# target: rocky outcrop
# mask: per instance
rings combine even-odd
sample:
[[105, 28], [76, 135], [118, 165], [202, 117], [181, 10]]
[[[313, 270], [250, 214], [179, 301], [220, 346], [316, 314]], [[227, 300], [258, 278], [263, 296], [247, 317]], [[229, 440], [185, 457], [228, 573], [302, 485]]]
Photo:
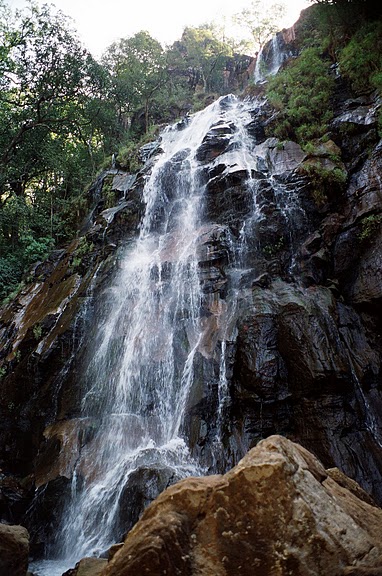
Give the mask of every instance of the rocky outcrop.
[[69, 570], [64, 573], [63, 576], [101, 576], [102, 573], [107, 563], [107, 559], [101, 559], [95, 558], [89, 557], [91, 558], [85, 558], [80, 561], [76, 564], [75, 568]]
[[[269, 435], [282, 434], [296, 441], [319, 457], [325, 467], [336, 467], [356, 481], [381, 504], [382, 500], [381, 274], [382, 170], [382, 147], [378, 136], [376, 95], [338, 101], [328, 141], [307, 154], [298, 144], [265, 137], [265, 131], [271, 112], [263, 98], [254, 99], [243, 129], [251, 154], [239, 156], [235, 122], [219, 120], [209, 128], [197, 151], [203, 195], [203, 218], [195, 234], [200, 300], [199, 320], [204, 332], [194, 356], [193, 381], [186, 403], [183, 434], [195, 459], [211, 473], [226, 471], [240, 460], [250, 447]], [[116, 169], [105, 172], [92, 187], [95, 206], [79, 238], [66, 248], [55, 252], [32, 271], [30, 281], [10, 304], [2, 309], [0, 319], [0, 465], [5, 475], [0, 478], [0, 510], [3, 521], [19, 523], [29, 508], [26, 524], [33, 529], [33, 547], [41, 551], [59, 522], [75, 465], [81, 473], [85, 465], [82, 456], [93, 452], [97, 421], [81, 417], [81, 370], [88, 342], [92, 342], [99, 312], [108, 315], [108, 284], [119, 264], [119, 250], [137, 235], [143, 209], [142, 190], [160, 147], [159, 140], [141, 151], [149, 163], [135, 176]], [[121, 536], [129, 530], [155, 496], [177, 479], [170, 469], [139, 466], [122, 492], [117, 535]], [[161, 250], [161, 270], [152, 269], [152, 280], [162, 290], [176, 260], [181, 230], [176, 230], [179, 203], [172, 208]], [[174, 198], [174, 179], [190, 152], [186, 147], [172, 156], [163, 172], [165, 193], [155, 199], [154, 232], [163, 232], [163, 215]], [[185, 360], [191, 345], [183, 323], [175, 336], [176, 362]], [[311, 174], [332, 173], [339, 169], [342, 183], [327, 178], [318, 186]], [[329, 473], [316, 486], [325, 491], [327, 485], [349, 489]], [[340, 548], [341, 567], [356, 559]], [[235, 100], [229, 95], [219, 103], [222, 114]], [[108, 203], [101, 195], [106, 183], [112, 187]], [[186, 118], [173, 130], [181, 132], [190, 120]], [[226, 398], [222, 408], [220, 384], [224, 383]], [[213, 489], [215, 479], [200, 481]], [[28, 506], [36, 488], [34, 506]]]
[[28, 565], [29, 543], [29, 536], [28, 532], [24, 527], [11, 525], [0, 524], [0, 572], [2, 576], [26, 576]]
[[382, 510], [359, 498], [360, 489], [327, 471], [313, 455], [299, 445], [279, 436], [274, 436], [262, 441], [243, 458], [236, 467], [223, 476], [186, 479], [165, 491], [145, 512], [140, 520], [129, 534], [121, 550], [117, 552], [105, 570], [103, 576], [132, 576], [136, 574], [198, 576], [262, 575], [261, 576], [298, 574], [302, 576], [339, 576], [343, 574], [378, 574], [381, 568], [382, 548], [380, 537], [382, 526]]
[[[76, 457], [75, 451], [92, 438], [93, 423], [69, 419], [72, 414], [78, 412], [79, 396], [77, 368], [81, 361], [79, 352], [93, 312], [88, 296], [101, 288], [113, 272], [117, 264], [117, 248], [135, 234], [140, 221], [142, 206], [141, 196], [143, 172], [131, 179], [128, 174], [117, 170], [103, 172], [90, 191], [94, 207], [81, 235], [66, 248], [52, 252], [45, 262], [37, 264], [30, 273], [29, 281], [12, 301], [1, 310], [0, 330], [0, 468], [5, 473], [0, 475], [0, 520], [38, 525], [32, 536], [32, 550], [46, 540], [46, 531], [56, 526], [62, 507], [52, 503], [52, 498], [64, 503], [66, 490]], [[120, 199], [112, 214], [105, 209], [101, 188], [110, 175], [115, 181], [112, 188]], [[36, 494], [40, 511], [36, 513], [36, 507], [30, 508], [31, 500]], [[65, 444], [68, 449], [60, 455], [60, 450]], [[48, 522], [44, 514], [50, 515]]]

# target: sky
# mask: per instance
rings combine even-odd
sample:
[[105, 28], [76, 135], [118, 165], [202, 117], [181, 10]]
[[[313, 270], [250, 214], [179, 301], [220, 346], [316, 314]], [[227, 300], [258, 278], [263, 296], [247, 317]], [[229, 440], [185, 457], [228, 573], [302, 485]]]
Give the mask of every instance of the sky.
[[[84, 46], [92, 53], [94, 57], [99, 58], [106, 49], [113, 42], [133, 35], [141, 30], [146, 30], [164, 46], [171, 45], [174, 41], [180, 39], [184, 26], [197, 26], [225, 16], [227, 18], [250, 4], [250, 0], [172, 0], [41, 0], [37, 0], [38, 4], [53, 4], [66, 15], [73, 19], [73, 24]], [[300, 11], [311, 4], [306, 0], [285, 0], [288, 10], [287, 18], [282, 22], [281, 28], [291, 26], [298, 18]], [[24, 8], [28, 0], [5, 0], [11, 8]]]

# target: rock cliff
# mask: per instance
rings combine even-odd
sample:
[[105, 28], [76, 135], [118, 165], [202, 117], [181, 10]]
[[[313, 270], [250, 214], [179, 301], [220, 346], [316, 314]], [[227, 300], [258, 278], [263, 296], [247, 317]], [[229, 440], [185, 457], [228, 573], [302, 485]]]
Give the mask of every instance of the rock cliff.
[[[219, 100], [219, 118], [207, 131], [195, 155], [204, 189], [203, 220], [195, 239], [201, 295], [199, 319], [204, 331], [193, 357], [193, 384], [186, 406], [182, 432], [192, 455], [208, 473], [226, 472], [262, 439], [278, 433], [302, 445], [322, 461], [324, 468], [336, 467], [361, 485], [378, 503], [382, 503], [381, 272], [382, 246], [382, 145], [378, 135], [376, 115], [379, 103], [374, 94], [354, 99], [339, 81], [329, 141], [308, 155], [298, 144], [265, 137], [265, 128], [273, 112], [262, 95], [245, 100], [248, 117], [243, 132], [250, 158], [236, 156], [238, 125], [225, 120], [224, 112], [232, 106], [233, 96]], [[0, 469], [0, 518], [7, 523], [23, 523], [30, 529], [34, 554], [40, 554], [52, 537], [68, 499], [74, 469], [86, 478], [86, 448], [94, 446], [99, 420], [82, 412], [82, 373], [111, 282], [119, 267], [121, 250], [137, 237], [146, 205], [145, 184], [162, 152], [160, 140], [148, 152], [145, 166], [136, 176], [113, 169], [102, 174], [91, 190], [95, 207], [80, 237], [33, 269], [25, 287], [0, 314]], [[322, 572], [335, 573], [370, 556], [381, 553], [372, 525], [369, 532], [355, 501], [315, 462], [309, 474], [301, 460], [313, 461], [303, 449], [290, 448], [299, 464], [291, 464], [285, 454], [287, 443], [279, 439], [280, 453], [274, 454], [272, 440], [266, 445], [272, 466], [281, 476], [277, 485], [292, 483], [296, 501], [287, 498], [282, 510], [266, 508], [275, 522], [269, 524], [258, 509], [255, 558], [267, 549], [268, 574], [278, 562], [286, 574], [300, 564], [308, 574], [310, 557], [322, 558]], [[208, 543], [199, 540], [198, 524], [206, 522], [208, 536], [220, 529], [228, 534], [210, 546], [220, 564], [235, 565], [248, 551], [231, 546], [236, 532], [224, 526], [230, 513], [223, 506], [221, 516], [198, 519], [194, 508], [190, 522], [167, 504], [179, 561], [187, 564], [183, 574], [192, 574], [191, 563], [206, 562]], [[148, 503], [178, 478], [170, 468], [141, 465], [125, 485], [120, 502], [134, 501], [128, 510], [121, 504], [117, 533], [120, 538], [133, 526]], [[217, 511], [226, 491], [236, 491], [236, 478], [246, 479], [243, 464], [226, 477], [187, 481], [180, 486], [198, 499], [216, 498]], [[174, 176], [188, 159], [185, 150], [172, 158], [164, 174], [166, 195], [154, 208], [153, 227], [161, 234], [161, 217], [173, 200]], [[333, 508], [334, 521], [325, 515], [325, 532], [310, 540], [303, 532], [316, 523], [311, 509], [322, 506], [301, 496], [307, 484], [308, 495], [317, 490]], [[345, 185], [329, 182], [318, 191], [306, 167], [312, 164], [330, 170], [336, 168], [346, 175]], [[162, 280], [171, 274], [177, 243], [174, 206], [161, 268]], [[288, 518], [294, 519], [290, 528], [301, 552], [286, 551], [275, 535], [289, 527]], [[176, 360], [180, 362], [191, 345], [187, 331], [180, 329], [175, 341]], [[115, 207], [103, 210], [102, 187], [108, 185], [121, 197]], [[256, 477], [256, 451], [245, 460]], [[306, 519], [306, 526], [297, 526], [297, 507]], [[355, 550], [349, 534], [361, 530]], [[181, 133], [189, 120], [185, 120], [173, 129]], [[147, 563], [156, 560], [151, 548], [147, 551]], [[292, 479], [299, 476], [302, 483], [298, 491]], [[343, 535], [343, 544], [336, 541], [335, 530]], [[374, 519], [380, 512], [367, 507]], [[195, 534], [187, 523], [196, 521]], [[265, 531], [272, 530], [271, 545]], [[127, 542], [133, 542], [139, 526]], [[242, 573], [250, 573], [247, 561]], [[253, 530], [254, 517], [247, 520]]]

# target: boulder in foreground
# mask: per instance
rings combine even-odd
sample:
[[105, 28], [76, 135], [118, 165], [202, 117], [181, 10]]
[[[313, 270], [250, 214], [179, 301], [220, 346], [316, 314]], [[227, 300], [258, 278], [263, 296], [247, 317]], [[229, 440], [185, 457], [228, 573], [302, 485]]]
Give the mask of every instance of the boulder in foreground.
[[272, 436], [256, 445], [228, 474], [199, 478], [188, 478], [167, 489], [146, 510], [139, 521], [128, 535], [123, 547], [117, 552], [103, 572], [103, 576], [133, 576], [139, 575], [162, 576], [291, 576], [338, 576], [347, 574], [382, 575], [382, 510], [374, 506], [358, 486], [356, 491], [352, 481], [346, 482], [341, 475], [329, 474], [315, 457], [305, 449], [281, 436]]
[[24, 527], [16, 525], [17, 526], [2, 524], [0, 524], [0, 572], [1, 576], [25, 576], [27, 571], [28, 564], [29, 544], [29, 536], [28, 531]]

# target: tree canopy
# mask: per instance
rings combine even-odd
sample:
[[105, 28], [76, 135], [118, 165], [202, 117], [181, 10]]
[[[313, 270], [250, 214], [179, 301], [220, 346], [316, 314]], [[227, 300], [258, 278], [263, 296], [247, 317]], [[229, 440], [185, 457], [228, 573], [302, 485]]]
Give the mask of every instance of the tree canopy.
[[113, 96], [117, 105], [120, 122], [124, 118], [129, 125], [132, 115], [140, 106], [144, 106], [145, 116], [145, 126], [146, 132], [149, 127], [150, 113], [154, 97], [166, 83], [167, 79], [166, 63], [163, 49], [158, 41], [153, 38], [145, 31], [140, 31], [132, 37], [119, 40], [111, 45], [105, 53], [102, 59], [104, 65], [111, 75], [113, 88]]
[[250, 41], [243, 45], [250, 46], [256, 51], [260, 51], [266, 41], [270, 39], [280, 28], [280, 22], [286, 11], [285, 4], [276, 1], [268, 2], [265, 0], [252, 0], [250, 4], [235, 16], [235, 20], [240, 27], [249, 32], [250, 37]]
[[[56, 242], [64, 239], [73, 233], [73, 227], [63, 223], [74, 200], [80, 198], [86, 179], [91, 179], [107, 136], [104, 129], [105, 105], [103, 101], [109, 81], [105, 71], [80, 44], [68, 18], [46, 5], [40, 8], [30, 2], [26, 12], [11, 14], [2, 3], [1, 10], [0, 41], [1, 45], [0, 56], [1, 81], [0, 106], [0, 238], [1, 256], [10, 262], [16, 258], [19, 266], [24, 267]], [[36, 254], [30, 253], [31, 239], [35, 242]], [[1, 272], [0, 268], [0, 296], [1, 292]]]

